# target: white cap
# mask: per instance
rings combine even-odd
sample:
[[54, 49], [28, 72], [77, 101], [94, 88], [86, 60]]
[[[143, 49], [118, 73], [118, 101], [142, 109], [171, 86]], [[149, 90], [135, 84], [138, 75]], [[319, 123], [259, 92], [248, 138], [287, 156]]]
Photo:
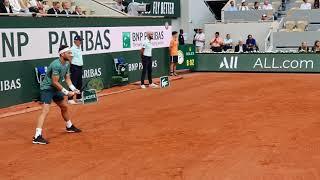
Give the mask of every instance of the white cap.
[[244, 0], [241, 1], [242, 3], [247, 1]]

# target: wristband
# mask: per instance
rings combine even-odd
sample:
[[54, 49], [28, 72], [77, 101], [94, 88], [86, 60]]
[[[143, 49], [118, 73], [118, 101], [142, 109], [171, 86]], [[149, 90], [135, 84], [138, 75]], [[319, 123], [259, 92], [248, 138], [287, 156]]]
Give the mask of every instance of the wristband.
[[76, 91], [77, 89], [72, 83], [69, 87], [71, 90], [72, 91]]
[[69, 91], [64, 88], [60, 91], [64, 94], [67, 95], [69, 94]]

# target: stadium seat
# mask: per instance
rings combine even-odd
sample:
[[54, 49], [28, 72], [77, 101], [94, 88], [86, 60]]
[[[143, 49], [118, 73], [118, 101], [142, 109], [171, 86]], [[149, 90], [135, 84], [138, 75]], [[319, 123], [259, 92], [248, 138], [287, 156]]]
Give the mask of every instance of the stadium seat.
[[285, 29], [290, 30], [288, 31], [292, 31], [296, 25], [295, 22], [296, 21], [286, 21], [285, 25]]
[[38, 83], [40, 84], [43, 80], [45, 76], [47, 71], [47, 67], [45, 66], [38, 66], [40, 67], [35, 67], [35, 72]]
[[308, 23], [307, 21], [297, 21], [296, 25], [297, 27], [297, 29], [301, 29], [301, 30], [305, 31], [306, 27], [307, 27]]

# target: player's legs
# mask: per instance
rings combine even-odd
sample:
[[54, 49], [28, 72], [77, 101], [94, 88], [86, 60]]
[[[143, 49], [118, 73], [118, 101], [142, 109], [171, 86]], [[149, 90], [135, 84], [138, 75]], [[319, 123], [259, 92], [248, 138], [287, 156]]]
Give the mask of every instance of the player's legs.
[[44, 122], [50, 110], [50, 104], [43, 104], [42, 106], [42, 110], [40, 116], [38, 117], [37, 124], [37, 128], [38, 128], [42, 129]]
[[59, 107], [61, 111], [61, 114], [66, 124], [66, 131], [69, 132], [73, 132], [71, 133], [77, 132], [81, 132], [81, 130], [77, 128], [72, 124], [69, 112], [67, 103], [65, 103], [67, 102], [63, 100], [57, 101], [59, 100], [55, 100], [55, 102]]
[[43, 103], [42, 108], [41, 114], [39, 116], [37, 120], [37, 125], [35, 134], [33, 139], [33, 143], [36, 144], [48, 144], [48, 141], [43, 138], [42, 135], [42, 130], [44, 122], [50, 110], [50, 104], [51, 104], [54, 93], [53, 91], [49, 90], [44, 90], [40, 92], [41, 98], [41, 102]]
[[57, 101], [59, 102], [55, 101], [55, 103], [59, 106], [61, 113], [61, 114], [65, 122], [69, 121], [70, 119], [70, 115], [69, 115], [67, 103], [63, 100], [61, 101]]

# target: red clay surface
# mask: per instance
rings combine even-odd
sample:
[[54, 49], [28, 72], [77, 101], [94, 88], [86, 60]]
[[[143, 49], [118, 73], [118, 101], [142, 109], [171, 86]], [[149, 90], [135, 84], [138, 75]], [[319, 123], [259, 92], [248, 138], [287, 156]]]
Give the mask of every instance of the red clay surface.
[[188, 75], [182, 80], [172, 82], [172, 87], [167, 89], [152, 89], [131, 91], [101, 98], [98, 105], [72, 106], [71, 111], [74, 123], [84, 130], [82, 134], [65, 134], [64, 123], [60, 117], [58, 107], [53, 107], [45, 126], [45, 135], [52, 143], [45, 146], [31, 144], [31, 138], [34, 132], [35, 121], [40, 111], [0, 119], [0, 179], [60, 179], [143, 180], [301, 180], [320, 180], [320, 79], [320, 75], [268, 74], [226, 74], [204, 73]]

